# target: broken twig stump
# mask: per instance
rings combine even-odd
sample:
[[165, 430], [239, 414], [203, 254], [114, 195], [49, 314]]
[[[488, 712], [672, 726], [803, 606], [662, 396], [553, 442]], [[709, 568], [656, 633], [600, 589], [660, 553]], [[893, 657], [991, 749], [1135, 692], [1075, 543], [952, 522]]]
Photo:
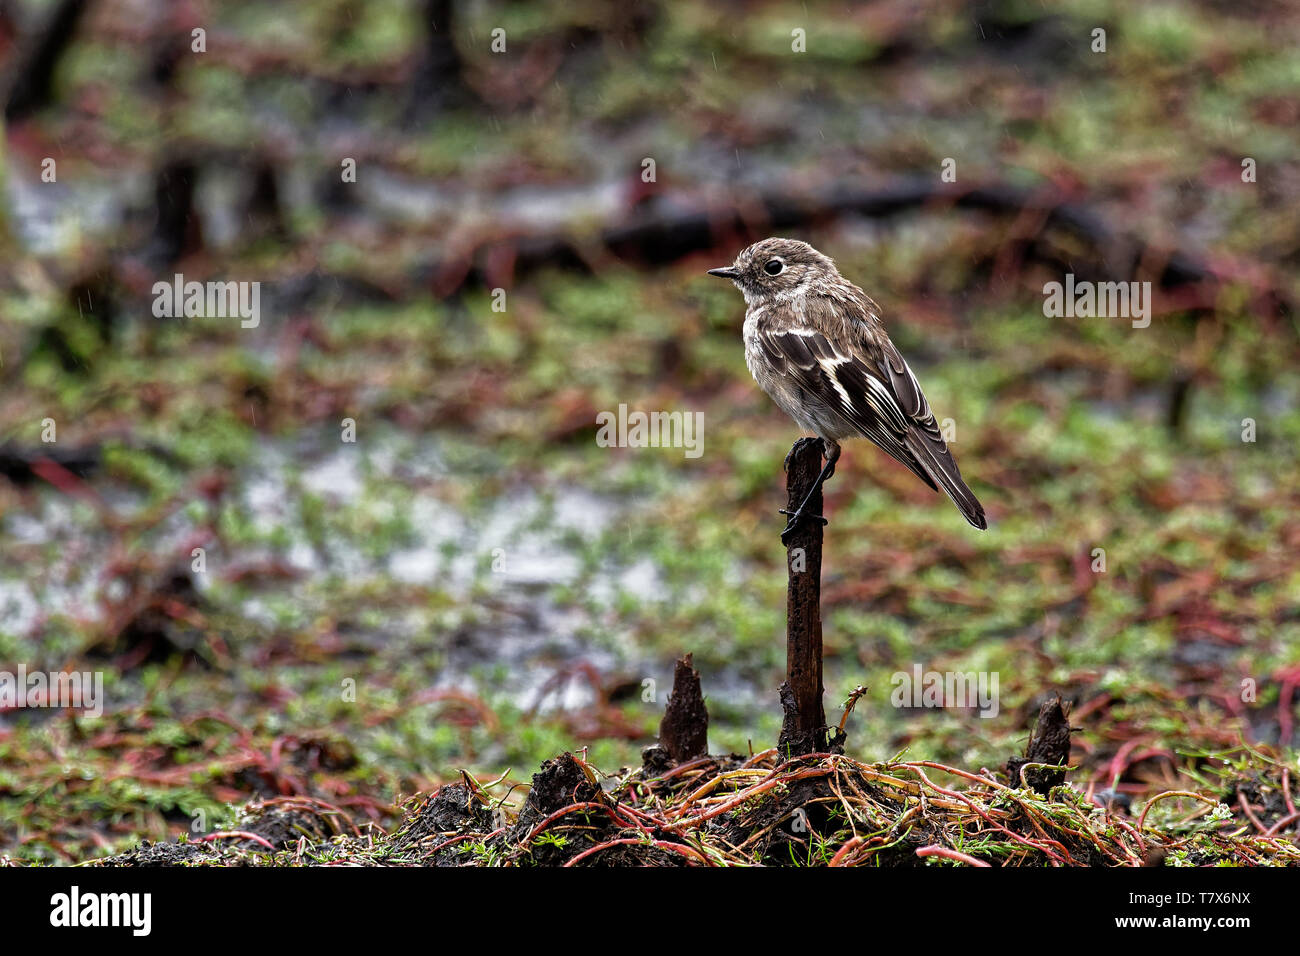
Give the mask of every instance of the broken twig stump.
[[[1052, 788], [1064, 784], [1066, 771], [1047, 768], [1069, 764], [1071, 727], [1068, 719], [1072, 704], [1062, 700], [1059, 694], [1041, 704], [1035, 726], [1023, 757], [1013, 756], [1008, 761], [1006, 767], [1012, 788], [1027, 785], [1043, 796], [1047, 796]], [[1031, 764], [1047, 766], [1027, 766]]]
[[708, 713], [703, 698], [699, 674], [693, 667], [693, 654], [688, 654], [676, 662], [673, 686], [665, 713], [660, 724], [660, 742], [674, 763], [681, 763], [707, 754]]
[[[823, 705], [822, 630], [820, 611], [820, 580], [823, 527], [821, 520], [809, 517], [799, 522], [788, 535], [787, 552], [788, 579], [787, 600], [787, 678], [779, 690], [784, 715], [778, 745], [782, 755], [791, 756], [826, 751], [828, 745], [826, 719]], [[794, 513], [814, 485], [822, 466], [822, 442], [816, 438], [800, 438], [786, 459], [788, 510]], [[806, 511], [809, 516], [821, 514], [823, 506], [822, 494], [819, 488], [809, 500]]]
[[708, 713], [702, 693], [699, 674], [693, 667], [693, 655], [689, 653], [676, 661], [673, 686], [665, 712], [660, 722], [658, 743], [644, 749], [642, 755], [644, 768], [653, 773], [663, 772], [677, 765], [707, 754]]

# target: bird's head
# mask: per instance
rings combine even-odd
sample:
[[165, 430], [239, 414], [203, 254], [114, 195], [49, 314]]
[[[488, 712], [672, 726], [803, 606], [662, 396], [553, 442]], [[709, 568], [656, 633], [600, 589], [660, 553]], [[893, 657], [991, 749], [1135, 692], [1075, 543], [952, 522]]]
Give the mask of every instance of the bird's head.
[[803, 241], [772, 237], [754, 244], [741, 251], [731, 266], [708, 270], [708, 274], [732, 280], [744, 295], [748, 302], [786, 295], [794, 295], [818, 280], [833, 280], [839, 274], [832, 260]]

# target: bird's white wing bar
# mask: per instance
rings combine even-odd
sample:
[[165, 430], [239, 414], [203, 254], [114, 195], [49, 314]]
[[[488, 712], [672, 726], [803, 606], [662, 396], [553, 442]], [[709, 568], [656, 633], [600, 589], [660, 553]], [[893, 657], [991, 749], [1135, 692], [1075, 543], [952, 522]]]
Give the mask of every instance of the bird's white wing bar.
[[854, 430], [880, 447], [937, 491], [934, 480], [905, 444], [910, 425], [890, 388], [860, 355], [841, 353], [823, 334], [806, 328], [797, 329], [761, 329], [756, 332], [759, 343], [775, 371], [813, 396], [828, 408], [835, 409]]
[[878, 423], [902, 436], [909, 427], [904, 412], [889, 387], [860, 355], [843, 353], [821, 333], [805, 328], [794, 330], [760, 330], [758, 334], [761, 345], [775, 367], [783, 370], [829, 407], [838, 408], [849, 421], [865, 433]]

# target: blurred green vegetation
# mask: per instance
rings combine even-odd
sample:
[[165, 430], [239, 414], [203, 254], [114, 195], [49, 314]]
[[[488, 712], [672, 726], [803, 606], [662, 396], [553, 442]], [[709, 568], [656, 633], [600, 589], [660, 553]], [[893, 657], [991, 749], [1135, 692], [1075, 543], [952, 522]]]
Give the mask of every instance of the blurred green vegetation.
[[[762, 750], [776, 742], [784, 651], [783, 457], [798, 433], [749, 379], [740, 345], [741, 297], [702, 272], [732, 257], [738, 242], [657, 268], [592, 253], [590, 272], [547, 265], [511, 283], [504, 312], [474, 283], [440, 295], [441, 267], [523, 222], [581, 237], [625, 216], [644, 158], [656, 158], [661, 192], [687, 207], [764, 189], [883, 185], [957, 158], [960, 179], [1062, 189], [1118, 229], [1231, 266], [1215, 302], [1199, 307], [1160, 298], [1149, 329], [1115, 319], [1044, 319], [1041, 284], [1058, 276], [1024, 258], [1019, 223], [941, 208], [880, 223], [853, 216], [798, 230], [876, 298], [939, 416], [956, 422], [955, 455], [992, 521], [984, 535], [870, 445], [850, 444], [830, 485], [823, 582], [828, 716], [857, 684], [870, 688], [848, 725], [853, 756], [927, 758], [993, 768], [1021, 749], [1040, 696], [1056, 688], [1076, 700], [1075, 781], [1121, 786], [1137, 794], [1172, 784], [1242, 738], [1294, 754], [1300, 625], [1300, 383], [1295, 315], [1260, 307], [1268, 282], [1296, 301], [1299, 69], [1295, 9], [1263, 2], [1249, 18], [1222, 4], [994, 4], [981, 37], [965, 3], [834, 5], [654, 3], [634, 30], [617, 4], [472, 4], [455, 32], [474, 102], [411, 118], [407, 89], [420, 54], [417, 4], [332, 1], [275, 6], [213, 0], [207, 53], [188, 57], [165, 89], [144, 80], [154, 34], [108, 2], [79, 33], [56, 73], [59, 107], [5, 133], [4, 277], [0, 282], [0, 443], [37, 448], [43, 418], [59, 423], [59, 447], [99, 449], [99, 469], [63, 485], [0, 483], [0, 668], [103, 670], [108, 708], [101, 718], [40, 709], [0, 714], [0, 851], [20, 860], [65, 863], [186, 832], [197, 810], [214, 829], [251, 796], [306, 792], [391, 825], [397, 800], [467, 771], [526, 779], [544, 757], [584, 746], [595, 767], [631, 766], [654, 736], [677, 655], [692, 652], [709, 703], [713, 752]], [[150, 171], [178, 144], [209, 161], [199, 188], [206, 244], [178, 264], [146, 265]], [[147, 289], [175, 271], [261, 280], [270, 289], [257, 330], [228, 319], [152, 320]], [[913, 667], [1000, 674], [1000, 714], [891, 708], [891, 675]], [[596, 447], [595, 413], [619, 407], [704, 412], [704, 453]], [[249, 236], [230, 157], [263, 150], [280, 173], [289, 237]], [[122, 316], [107, 332], [66, 290], [112, 261]], [[357, 156], [359, 207], [340, 214], [311, 189]], [[1167, 427], [1172, 382], [1192, 382], [1180, 428]], [[38, 201], [40, 158], [57, 156], [60, 180]], [[486, 38], [500, 25], [514, 54], [493, 58]], [[327, 293], [300, 301], [293, 291], [317, 274]], [[122, 209], [102, 223], [85, 212], [102, 200]], [[1259, 182], [1240, 182], [1241, 157], [1258, 160]], [[807, 54], [790, 52], [792, 27], [807, 27]], [[1107, 53], [1088, 52], [1094, 26], [1108, 30]], [[342, 419], [356, 420], [357, 443], [340, 442]], [[190, 572], [195, 546], [206, 548], [207, 572]]]

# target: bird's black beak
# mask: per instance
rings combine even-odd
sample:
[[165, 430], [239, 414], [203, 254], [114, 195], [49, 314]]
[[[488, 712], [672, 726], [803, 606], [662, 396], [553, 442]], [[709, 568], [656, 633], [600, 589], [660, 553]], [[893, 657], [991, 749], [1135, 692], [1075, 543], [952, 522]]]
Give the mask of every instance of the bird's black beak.
[[729, 266], [721, 268], [707, 270], [707, 274], [727, 279], [738, 279], [739, 275], [734, 268]]

